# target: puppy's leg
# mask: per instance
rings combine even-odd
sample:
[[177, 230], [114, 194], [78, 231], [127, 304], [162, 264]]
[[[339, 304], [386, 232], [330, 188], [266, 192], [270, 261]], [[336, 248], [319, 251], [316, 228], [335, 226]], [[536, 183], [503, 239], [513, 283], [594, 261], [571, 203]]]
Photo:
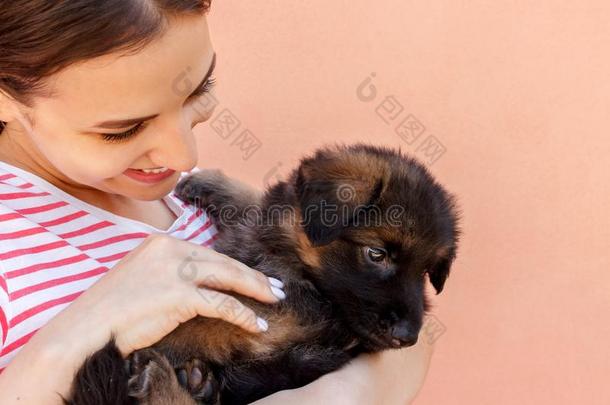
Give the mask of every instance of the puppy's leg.
[[129, 392], [129, 396], [137, 400], [137, 403], [141, 405], [166, 405], [170, 404], [179, 405], [195, 405], [197, 404], [183, 387], [181, 387], [176, 376], [175, 371], [166, 358], [158, 352], [152, 349], [144, 349], [134, 352], [130, 358], [129, 363], [131, 374], [128, 382]]
[[[237, 218], [242, 217], [246, 207], [260, 204], [262, 194], [257, 190], [235, 179], [228, 178], [222, 171], [218, 170], [206, 169], [208, 170], [202, 170], [185, 178], [176, 186], [175, 191], [176, 195], [182, 200], [205, 210], [212, 216], [217, 226], [222, 227], [222, 216], [231, 215]], [[224, 209], [224, 213], [220, 212]]]
[[262, 249], [257, 240], [260, 235], [258, 224], [261, 219], [261, 204], [262, 196], [261, 192], [234, 179], [230, 179], [218, 170], [202, 170], [187, 177], [178, 184], [175, 191], [178, 197], [187, 202], [205, 210], [218, 230], [219, 236], [214, 244], [214, 249], [219, 252], [225, 254], [250, 266], [254, 266], [262, 260]]

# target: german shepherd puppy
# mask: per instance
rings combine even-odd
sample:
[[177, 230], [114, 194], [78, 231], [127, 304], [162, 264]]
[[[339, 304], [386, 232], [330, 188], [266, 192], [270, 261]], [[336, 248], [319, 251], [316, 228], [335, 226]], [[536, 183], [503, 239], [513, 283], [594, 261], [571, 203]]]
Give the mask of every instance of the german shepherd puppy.
[[[327, 147], [302, 160], [286, 181], [280, 181], [261, 194], [230, 180], [220, 172], [203, 170], [181, 181], [175, 190], [181, 199], [206, 209], [219, 231], [214, 249], [282, 281], [287, 298], [274, 305], [263, 304], [245, 297], [237, 297], [268, 321], [268, 331], [255, 335], [222, 320], [198, 317], [183, 324], [151, 348], [136, 351], [125, 361], [112, 341], [88, 359], [77, 375], [69, 404], [245, 404], [281, 390], [299, 387], [343, 366], [358, 354], [408, 346], [416, 343], [429, 303], [424, 291], [426, 273], [437, 293], [442, 291], [456, 253], [458, 238], [458, 215], [455, 200], [419, 162], [393, 149], [358, 144]], [[224, 308], [235, 312], [240, 308]]]

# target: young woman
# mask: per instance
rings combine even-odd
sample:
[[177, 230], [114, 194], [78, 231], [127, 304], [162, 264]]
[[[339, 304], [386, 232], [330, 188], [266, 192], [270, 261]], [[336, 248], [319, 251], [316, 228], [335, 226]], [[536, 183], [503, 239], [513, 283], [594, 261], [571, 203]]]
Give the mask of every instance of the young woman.
[[[0, 254], [0, 394], [3, 404], [54, 404], [67, 394], [75, 371], [86, 357], [106, 343], [113, 334], [124, 355], [155, 342], [185, 321], [197, 315], [218, 317], [258, 333], [265, 333], [266, 322], [246, 307], [232, 315], [222, 312], [220, 303], [229, 296], [213, 290], [207, 281], [213, 278], [215, 290], [230, 290], [270, 303], [282, 298], [281, 283], [210, 249], [216, 232], [203, 211], [183, 204], [171, 193], [180, 177], [195, 168], [198, 159], [192, 127], [210, 118], [214, 108], [201, 100], [214, 92], [215, 52], [210, 40], [206, 17], [210, 0], [74, 0], [67, 2], [24, 0], [4, 2], [0, 9]], [[431, 349], [426, 343], [408, 349], [358, 358], [348, 366], [298, 390], [281, 392], [259, 402], [273, 404], [290, 400], [305, 403], [325, 402], [404, 404], [412, 399], [423, 380]], [[179, 270], [187, 260], [198, 266], [195, 277], [181, 277]]]

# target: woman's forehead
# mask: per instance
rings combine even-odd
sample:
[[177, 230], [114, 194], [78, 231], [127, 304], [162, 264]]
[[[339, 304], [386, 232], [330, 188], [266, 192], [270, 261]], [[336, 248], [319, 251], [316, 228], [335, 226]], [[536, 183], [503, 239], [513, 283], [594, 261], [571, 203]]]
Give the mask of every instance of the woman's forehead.
[[101, 120], [119, 119], [156, 114], [179, 101], [184, 102], [184, 95], [175, 91], [175, 81], [180, 78], [196, 85], [209, 69], [214, 53], [205, 16], [181, 18], [179, 23], [171, 23], [164, 34], [136, 53], [127, 55], [113, 54], [107, 55], [70, 66], [50, 78], [47, 82], [52, 97], [39, 100], [38, 105], [51, 108], [58, 113], [80, 114], [78, 121], [88, 125]]

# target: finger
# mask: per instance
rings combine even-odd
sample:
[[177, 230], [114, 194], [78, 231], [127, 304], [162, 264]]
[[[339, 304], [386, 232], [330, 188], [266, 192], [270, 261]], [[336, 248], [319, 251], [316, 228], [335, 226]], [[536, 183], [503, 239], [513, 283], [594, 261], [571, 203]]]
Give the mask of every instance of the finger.
[[258, 316], [252, 309], [245, 305], [236, 298], [218, 291], [205, 288], [197, 288], [195, 294], [194, 301], [195, 309], [199, 315], [206, 317], [221, 319], [254, 333], [259, 333], [267, 330], [268, 326], [266, 321]]
[[283, 285], [279, 280], [268, 278], [262, 273], [249, 267], [242, 263], [226, 256], [221, 260], [209, 261], [191, 261], [187, 263], [182, 262], [179, 268], [179, 273], [180, 277], [195, 284], [217, 290], [228, 291], [232, 291], [258, 300], [263, 302], [274, 303], [286, 297], [282, 289]]

